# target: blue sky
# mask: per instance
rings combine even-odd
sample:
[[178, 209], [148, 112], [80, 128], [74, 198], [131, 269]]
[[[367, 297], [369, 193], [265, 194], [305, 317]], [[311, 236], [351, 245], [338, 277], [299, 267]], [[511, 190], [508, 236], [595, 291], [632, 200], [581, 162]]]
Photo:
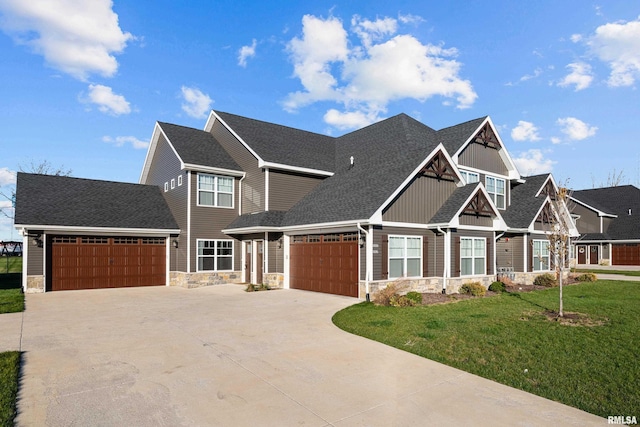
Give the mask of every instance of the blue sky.
[[[436, 130], [489, 114], [523, 175], [552, 171], [558, 181], [579, 190], [603, 185], [614, 175], [624, 184], [640, 185], [640, 96], [637, 89], [640, 79], [640, 3], [633, 1], [468, 1], [344, 1], [340, 2], [250, 1], [170, 1], [0, 0], [0, 190], [7, 193], [15, 183], [15, 171], [45, 161], [72, 171], [72, 176], [137, 183], [155, 122], [159, 120], [202, 129], [210, 108], [312, 131], [337, 136], [403, 111]], [[17, 238], [10, 220], [0, 215], [0, 239]], [[7, 200], [0, 198], [0, 207], [11, 215]]]

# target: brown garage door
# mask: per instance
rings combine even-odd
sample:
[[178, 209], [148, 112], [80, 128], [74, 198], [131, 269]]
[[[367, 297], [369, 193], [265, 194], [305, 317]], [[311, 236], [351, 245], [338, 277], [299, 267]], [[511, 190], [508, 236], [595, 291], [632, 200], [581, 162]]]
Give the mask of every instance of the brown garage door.
[[166, 251], [164, 238], [112, 237], [90, 236], [53, 236], [50, 240], [49, 259], [48, 290], [68, 290], [147, 286], [166, 285]]
[[625, 244], [612, 244], [612, 265], [640, 265], [640, 244], [634, 243], [629, 243]]
[[294, 289], [300, 289], [349, 296], [358, 297], [358, 233], [345, 233], [343, 234], [336, 234], [293, 236], [291, 240], [290, 251], [290, 287]]

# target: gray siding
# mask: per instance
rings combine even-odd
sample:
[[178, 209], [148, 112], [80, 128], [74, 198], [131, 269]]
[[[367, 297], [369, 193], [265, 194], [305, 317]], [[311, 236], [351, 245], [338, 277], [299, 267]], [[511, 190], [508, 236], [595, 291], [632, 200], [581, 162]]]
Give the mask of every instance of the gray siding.
[[226, 151], [246, 173], [246, 176], [242, 183], [242, 214], [264, 211], [264, 202], [265, 180], [264, 171], [258, 168], [258, 161], [236, 138], [227, 128], [223, 126], [220, 122], [216, 121], [211, 129], [211, 133]]
[[[181, 162], [163, 135], [161, 134], [158, 141], [151, 163], [148, 175], [146, 181], [142, 184], [157, 185], [163, 191], [163, 195], [182, 233], [178, 238], [178, 248], [176, 249], [171, 246], [170, 255], [170, 271], [186, 271], [187, 243], [186, 245], [187, 214], [188, 173], [181, 170]], [[169, 191], [164, 192], [164, 182], [169, 183]], [[171, 180], [175, 179], [175, 188], [171, 189]], [[179, 176], [182, 176], [182, 185], [178, 186]]]
[[600, 219], [597, 214], [593, 211], [579, 204], [575, 204], [571, 214], [581, 215], [580, 216], [576, 223], [578, 230], [581, 234], [590, 233], [600, 233]]
[[[27, 263], [27, 275], [44, 275], [43, 265], [44, 247], [39, 247], [32, 244], [31, 239], [29, 239], [27, 251], [27, 259], [22, 261]], [[48, 244], [50, 236], [46, 236], [46, 240], [43, 244]], [[36, 233], [30, 230], [28, 231], [35, 233]]]
[[222, 208], [197, 205], [197, 172], [191, 172], [191, 240], [189, 243], [191, 246], [191, 271], [195, 273], [197, 265], [197, 239], [217, 239], [234, 240], [234, 271], [241, 271], [241, 245], [239, 241], [221, 232], [221, 230], [225, 228], [237, 217], [238, 195], [238, 179], [234, 179], [234, 208]]
[[494, 265], [493, 258], [494, 235], [493, 231], [461, 230], [452, 232], [451, 257], [452, 262], [451, 277], [460, 277], [460, 237], [477, 237], [486, 239], [486, 274], [488, 275], [495, 274], [493, 266]]
[[282, 233], [268, 233], [268, 264], [266, 272], [271, 273], [284, 273], [284, 243], [280, 244], [278, 240], [282, 238]]
[[[443, 253], [444, 241], [442, 236], [437, 236], [430, 230], [423, 230], [410, 228], [390, 227], [376, 227], [374, 231], [374, 238], [373, 242], [374, 246], [373, 263], [373, 280], [383, 280], [382, 270], [383, 258], [388, 252], [383, 246], [383, 237], [391, 235], [414, 236], [421, 236], [427, 240], [427, 251], [426, 258], [423, 250], [423, 267], [426, 260], [427, 272], [427, 277], [438, 276], [442, 276], [444, 261]], [[364, 277], [364, 270], [361, 268], [361, 277]], [[361, 251], [364, 257], [364, 251]]]
[[484, 145], [476, 143], [470, 143], [459, 156], [458, 164], [462, 166], [466, 166], [486, 171], [497, 174], [506, 175], [508, 174], [508, 170], [504, 162], [500, 156], [499, 151], [491, 147], [485, 147]]
[[315, 188], [323, 179], [323, 178], [300, 174], [297, 174], [269, 169], [269, 210], [288, 210], [301, 199]]
[[461, 225], [477, 226], [484, 227], [493, 227], [493, 220], [491, 217], [468, 215], [463, 214], [459, 217], [459, 221]]
[[415, 178], [410, 184], [383, 213], [383, 221], [389, 221], [415, 223], [420, 223], [424, 224], [428, 222], [457, 188], [455, 182], [442, 180], [440, 181], [434, 178], [423, 176]]
[[519, 272], [524, 272], [524, 236], [520, 235], [503, 235], [497, 243], [496, 249], [497, 267], [513, 268], [514, 271]]

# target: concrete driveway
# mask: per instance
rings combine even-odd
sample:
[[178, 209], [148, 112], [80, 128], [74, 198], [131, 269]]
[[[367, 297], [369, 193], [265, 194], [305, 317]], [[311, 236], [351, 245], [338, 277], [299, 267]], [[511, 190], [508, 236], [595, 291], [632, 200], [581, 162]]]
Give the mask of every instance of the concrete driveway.
[[22, 323], [21, 349], [25, 352], [18, 407], [18, 426], [175, 426], [186, 425], [209, 426], [338, 426], [513, 425], [532, 426], [561, 425], [605, 425], [607, 420], [338, 330], [329, 320], [335, 312], [357, 301], [351, 298], [291, 290], [245, 293], [240, 285], [225, 285], [190, 290], [166, 287], [78, 291], [27, 295], [27, 306]]

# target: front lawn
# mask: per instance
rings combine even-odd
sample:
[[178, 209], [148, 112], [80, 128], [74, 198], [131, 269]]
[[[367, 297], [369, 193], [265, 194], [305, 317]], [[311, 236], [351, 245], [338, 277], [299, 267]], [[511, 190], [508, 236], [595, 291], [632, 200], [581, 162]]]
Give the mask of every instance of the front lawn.
[[23, 257], [10, 257], [4, 256], [0, 258], [0, 274], [5, 273], [21, 273], [22, 271]]
[[614, 270], [596, 269], [581, 268], [577, 269], [572, 269], [572, 272], [581, 273], [593, 273], [597, 275], [600, 274], [614, 274], [628, 276], [636, 277], [640, 277], [640, 270]]
[[336, 325], [345, 330], [448, 365], [605, 417], [620, 414], [640, 416], [640, 398], [637, 381], [640, 376], [640, 337], [640, 282], [600, 281], [564, 287], [564, 312], [578, 312], [588, 316], [588, 326], [571, 326], [549, 319], [547, 315], [550, 310], [558, 310], [558, 288], [524, 293], [502, 294], [494, 297], [473, 299], [450, 304], [400, 308], [377, 306], [371, 303], [361, 303], [347, 308], [335, 314], [333, 320]]
[[18, 389], [20, 362], [20, 352], [14, 351], [0, 353], [0, 426], [13, 426], [14, 420], [16, 413], [16, 404]]

